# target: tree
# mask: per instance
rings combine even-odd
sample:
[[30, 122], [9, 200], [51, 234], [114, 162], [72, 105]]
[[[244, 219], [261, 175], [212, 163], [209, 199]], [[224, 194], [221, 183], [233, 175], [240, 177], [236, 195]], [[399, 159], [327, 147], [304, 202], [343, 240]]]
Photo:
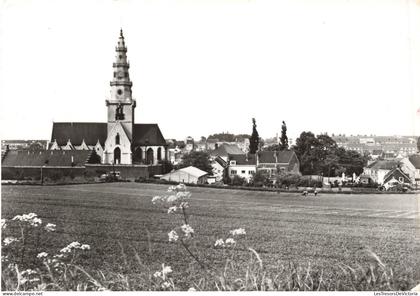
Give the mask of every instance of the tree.
[[250, 152], [251, 154], [255, 154], [258, 150], [259, 148], [259, 136], [258, 132], [256, 128], [256, 122], [255, 118], [252, 118], [253, 127], [252, 134], [250, 138], [250, 148], [249, 146]]
[[212, 168], [210, 159], [210, 155], [207, 152], [203, 151], [191, 151], [190, 153], [186, 154], [184, 154], [182, 158], [182, 162], [180, 166], [180, 168], [191, 166], [197, 167], [198, 168], [209, 173], [210, 174], [212, 174]]
[[37, 152], [42, 150], [46, 150], [45, 149], [41, 143], [37, 142], [33, 142], [29, 145], [28, 150], [32, 152]]
[[282, 122], [282, 127], [280, 143], [280, 150], [287, 150], [289, 147], [288, 142], [288, 138], [286, 132], [287, 134], [287, 127], [285, 123], [285, 121]]
[[348, 175], [355, 173], [358, 175], [363, 172], [363, 168], [367, 163], [368, 158], [366, 155], [362, 155], [355, 151], [348, 151], [341, 147], [338, 147], [336, 143], [332, 138], [325, 134], [316, 136], [310, 132], [302, 132], [300, 136], [296, 141], [294, 149], [300, 161], [300, 171], [305, 175], [316, 174], [326, 176], [338, 176], [344, 173]]
[[265, 174], [261, 171], [257, 171], [254, 175], [250, 181], [251, 184], [255, 187], [261, 187], [267, 183], [267, 178]]

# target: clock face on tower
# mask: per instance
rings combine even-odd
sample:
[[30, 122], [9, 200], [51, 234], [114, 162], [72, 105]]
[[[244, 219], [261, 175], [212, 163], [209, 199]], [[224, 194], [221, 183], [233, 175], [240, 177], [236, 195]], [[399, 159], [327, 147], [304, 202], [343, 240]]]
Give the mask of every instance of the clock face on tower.
[[120, 78], [120, 79], [124, 77], [124, 72], [123, 71], [119, 71], [117, 74], [118, 78]]

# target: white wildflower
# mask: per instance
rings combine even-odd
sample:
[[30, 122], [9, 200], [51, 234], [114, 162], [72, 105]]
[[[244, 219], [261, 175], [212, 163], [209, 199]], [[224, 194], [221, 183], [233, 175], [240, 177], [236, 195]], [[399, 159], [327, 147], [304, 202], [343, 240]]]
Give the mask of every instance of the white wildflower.
[[185, 224], [181, 226], [181, 229], [184, 233], [186, 237], [190, 237], [194, 233], [194, 229], [189, 225], [187, 224]]
[[7, 246], [14, 242], [18, 241], [18, 239], [13, 237], [6, 237], [3, 241], [4, 245]]
[[152, 203], [154, 204], [158, 203], [162, 201], [162, 197], [160, 196], [156, 196], [152, 198]]
[[11, 219], [15, 221], [17, 220], [22, 221], [23, 220], [23, 216], [19, 215], [17, 215], [13, 218]]
[[69, 248], [68, 246], [60, 250], [61, 253], [67, 253], [71, 252], [71, 248]]
[[232, 238], [228, 238], [227, 240], [226, 238], [225, 244], [228, 245], [233, 245], [237, 242]]
[[21, 284], [25, 284], [28, 280], [27, 278], [21, 278], [20, 282]]
[[34, 226], [35, 227], [36, 227], [42, 224], [42, 220], [39, 218], [36, 217], [34, 218], [33, 219], [29, 221], [30, 225]]
[[42, 252], [38, 254], [37, 257], [38, 258], [40, 259], [45, 258], [48, 256], [48, 253], [44, 252]]
[[161, 286], [162, 286], [162, 288], [166, 289], [170, 287], [171, 285], [168, 281], [164, 281]]
[[191, 193], [189, 192], [177, 192], [176, 195], [178, 199], [187, 199], [191, 197]]
[[86, 244], [82, 244], [80, 247], [81, 250], [90, 250], [90, 245]]
[[6, 219], [1, 219], [1, 228], [2, 230], [6, 228], [7, 224], [6, 223]]
[[189, 208], [189, 203], [187, 202], [181, 202], [179, 207], [182, 208]]
[[216, 240], [216, 241], [214, 245], [216, 247], [224, 247], [225, 245], [224, 241], [222, 240], [224, 239], [220, 239]]
[[68, 246], [68, 247], [73, 248], [78, 248], [82, 245], [78, 242], [77, 241], [70, 243]]
[[176, 190], [181, 191], [185, 191], [187, 187], [186, 186], [186, 185], [182, 183], [176, 186]]
[[172, 231], [168, 233], [169, 241], [171, 242], [175, 242], [177, 241], [179, 237], [175, 230], [172, 230]]
[[168, 210], [168, 214], [176, 212], [177, 208], [177, 206], [171, 206], [173, 207], [169, 207]]
[[193, 292], [197, 291], [194, 287], [190, 287], [188, 290], [189, 292]]
[[33, 213], [29, 213], [29, 214], [23, 216], [26, 216], [28, 220], [32, 219], [38, 216], [36, 215], [38, 214]]
[[232, 230], [231, 229], [230, 234], [234, 236], [237, 235], [244, 235], [246, 234], [245, 229], [241, 228], [236, 229]]
[[56, 230], [56, 225], [51, 223], [49, 223], [43, 228], [48, 232], [52, 232]]
[[156, 271], [153, 275], [155, 278], [162, 277], [162, 273], [160, 271]]
[[171, 186], [168, 188], [168, 192], [172, 192], [176, 191], [176, 186]]
[[170, 266], [165, 266], [163, 263], [162, 266], [162, 273], [164, 277], [168, 274], [172, 272], [172, 270]]
[[170, 203], [172, 204], [178, 201], [179, 197], [178, 199], [177, 195], [171, 195], [169, 196], [168, 196], [166, 200], [168, 202], [166, 203]]

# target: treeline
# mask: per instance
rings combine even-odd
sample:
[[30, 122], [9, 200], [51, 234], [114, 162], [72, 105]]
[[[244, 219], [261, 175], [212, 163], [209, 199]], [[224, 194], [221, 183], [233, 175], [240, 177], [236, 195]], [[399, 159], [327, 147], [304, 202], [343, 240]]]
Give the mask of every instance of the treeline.
[[300, 161], [300, 170], [303, 175], [305, 175], [341, 176], [344, 172], [347, 176], [355, 174], [360, 175], [367, 164], [369, 157], [367, 154], [362, 155], [356, 151], [346, 150], [342, 147], [338, 147], [337, 143], [329, 136], [325, 134], [315, 136], [312, 132], [302, 132], [299, 138], [297, 138], [296, 143], [293, 148]]

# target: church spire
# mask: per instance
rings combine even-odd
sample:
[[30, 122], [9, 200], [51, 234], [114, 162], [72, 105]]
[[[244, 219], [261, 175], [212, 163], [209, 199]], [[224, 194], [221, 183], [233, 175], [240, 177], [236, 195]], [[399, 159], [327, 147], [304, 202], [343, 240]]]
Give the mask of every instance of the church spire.
[[121, 27], [116, 49], [115, 47], [116, 54], [115, 61], [113, 64], [113, 79], [110, 83], [111, 87], [111, 99], [121, 101], [132, 101], [132, 95], [131, 91], [132, 83], [129, 76], [129, 64], [127, 58], [127, 47], [126, 47], [122, 28]]

